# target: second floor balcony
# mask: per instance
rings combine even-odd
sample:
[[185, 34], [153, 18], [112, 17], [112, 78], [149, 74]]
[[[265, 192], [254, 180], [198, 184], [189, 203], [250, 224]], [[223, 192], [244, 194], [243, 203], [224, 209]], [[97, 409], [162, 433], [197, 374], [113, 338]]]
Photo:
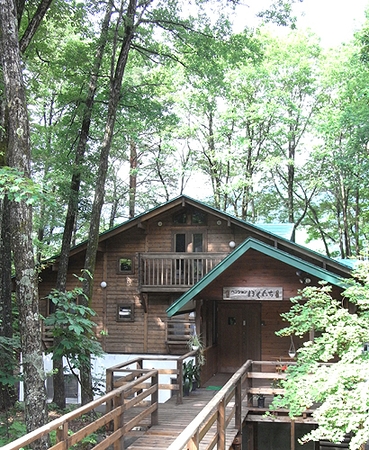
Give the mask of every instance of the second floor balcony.
[[140, 269], [140, 287], [142, 292], [153, 292], [186, 291], [200, 280], [228, 255], [228, 253], [200, 253], [141, 253], [139, 265]]

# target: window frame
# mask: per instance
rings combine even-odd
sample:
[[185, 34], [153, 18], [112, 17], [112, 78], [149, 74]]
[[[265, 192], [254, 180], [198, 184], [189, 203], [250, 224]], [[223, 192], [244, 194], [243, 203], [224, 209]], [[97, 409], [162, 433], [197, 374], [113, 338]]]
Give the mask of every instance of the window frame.
[[[120, 257], [119, 257], [117, 261], [117, 273], [123, 275], [135, 274], [134, 273], [134, 264], [135, 266], [134, 257], [131, 255], [124, 255]], [[121, 267], [121, 261], [123, 260], [130, 260], [131, 262], [131, 269], [129, 270], [122, 270]]]
[[[120, 303], [116, 305], [116, 322], [134, 322], [135, 320], [135, 315], [134, 304], [130, 303]], [[130, 309], [130, 313], [129, 317], [122, 317], [120, 313], [121, 308], [122, 309]]]

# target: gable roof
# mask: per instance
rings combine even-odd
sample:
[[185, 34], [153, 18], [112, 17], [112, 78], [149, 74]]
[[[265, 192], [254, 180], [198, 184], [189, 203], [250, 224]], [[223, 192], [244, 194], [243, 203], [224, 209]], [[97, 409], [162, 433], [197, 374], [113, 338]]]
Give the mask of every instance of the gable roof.
[[[144, 228], [147, 221], [176, 207], [181, 206], [192, 206], [227, 221], [229, 226], [233, 224], [243, 228], [251, 228], [253, 232], [261, 236], [268, 237], [272, 239], [277, 238], [283, 239], [290, 242], [294, 225], [290, 223], [284, 224], [260, 224], [256, 225], [238, 218], [226, 212], [221, 211], [200, 201], [184, 195], [181, 195], [140, 214], [101, 233], [99, 237], [99, 243], [131, 228], [136, 227]], [[87, 246], [88, 239], [72, 247], [70, 254], [71, 256], [82, 250]]]
[[[191, 310], [194, 308], [193, 299], [206, 287], [243, 255], [248, 251], [252, 249], [278, 260], [308, 274], [312, 275], [331, 284], [344, 288], [345, 284], [344, 277], [326, 269], [280, 249], [272, 246], [253, 238], [248, 238], [216, 266], [195, 285], [184, 294], [166, 310], [169, 317]], [[342, 272], [348, 274], [349, 268], [346, 266], [342, 266]]]
[[[193, 207], [226, 221], [229, 227], [233, 225], [241, 228], [249, 230], [255, 238], [287, 253], [295, 254], [314, 262], [315, 265], [325, 268], [330, 268], [330, 271], [338, 273], [350, 271], [350, 267], [296, 243], [291, 241], [291, 235], [294, 225], [292, 224], [260, 224], [256, 225], [245, 221], [185, 195], [181, 195], [167, 202], [157, 206], [101, 233], [99, 237], [99, 244], [110, 238], [135, 227], [145, 228], [148, 221], [157, 217], [162, 214], [179, 207]], [[85, 249], [88, 241], [86, 240], [73, 247], [70, 252], [71, 257], [77, 254]], [[55, 260], [59, 256], [54, 256], [49, 260]], [[235, 251], [231, 253], [234, 255]]]

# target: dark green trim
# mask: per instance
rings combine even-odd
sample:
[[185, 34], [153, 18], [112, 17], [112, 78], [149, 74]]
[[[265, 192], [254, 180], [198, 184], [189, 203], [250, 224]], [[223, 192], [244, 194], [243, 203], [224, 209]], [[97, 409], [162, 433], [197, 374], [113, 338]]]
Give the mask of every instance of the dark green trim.
[[[213, 269], [166, 310], [168, 316], [171, 317], [181, 312], [187, 303], [191, 300], [243, 255], [249, 250], [252, 249], [285, 263], [297, 269], [307, 273], [336, 286], [345, 288], [346, 286], [343, 278], [318, 266], [264, 243], [253, 238], [248, 238]], [[347, 266], [343, 266], [344, 270], [347, 271]]]

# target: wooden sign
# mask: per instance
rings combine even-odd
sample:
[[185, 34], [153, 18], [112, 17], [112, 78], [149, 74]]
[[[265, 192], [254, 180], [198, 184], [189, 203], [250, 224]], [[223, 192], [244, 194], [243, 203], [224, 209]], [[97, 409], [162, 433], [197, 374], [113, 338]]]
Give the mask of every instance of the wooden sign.
[[226, 300], [283, 300], [283, 287], [224, 287], [223, 290], [223, 299]]

